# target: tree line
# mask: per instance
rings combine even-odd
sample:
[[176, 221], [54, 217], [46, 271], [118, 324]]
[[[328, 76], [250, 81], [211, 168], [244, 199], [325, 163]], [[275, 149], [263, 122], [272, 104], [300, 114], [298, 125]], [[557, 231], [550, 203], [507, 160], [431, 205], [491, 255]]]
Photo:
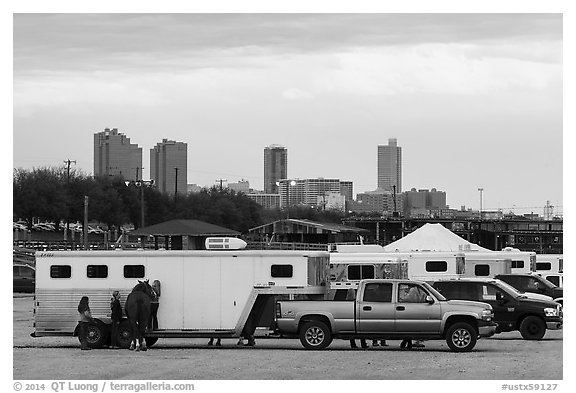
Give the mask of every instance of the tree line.
[[[30, 230], [35, 219], [46, 222], [53, 222], [58, 226], [60, 222], [84, 222], [84, 197], [88, 195], [88, 221], [102, 223], [111, 228], [117, 228], [127, 224], [133, 224], [137, 228], [141, 227], [141, 186], [132, 182], [127, 185], [123, 177], [92, 177], [74, 169], [43, 167], [30, 170], [18, 168], [13, 171], [13, 219], [25, 219]], [[154, 186], [144, 186], [144, 220], [146, 226], [175, 219], [196, 219], [245, 233], [251, 228], [286, 217], [286, 211], [265, 209], [243, 193], [224, 188], [213, 187], [197, 193], [170, 195], [161, 193]], [[341, 223], [344, 213], [325, 211], [300, 206], [290, 208], [289, 214], [290, 218], [302, 218], [314, 221]]]

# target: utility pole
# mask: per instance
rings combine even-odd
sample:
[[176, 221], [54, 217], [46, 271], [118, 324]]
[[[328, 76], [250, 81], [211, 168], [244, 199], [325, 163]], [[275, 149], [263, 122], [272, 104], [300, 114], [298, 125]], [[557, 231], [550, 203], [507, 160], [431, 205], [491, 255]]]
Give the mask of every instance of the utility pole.
[[220, 183], [220, 186], [219, 186], [221, 193], [223, 189], [223, 182], [225, 182], [228, 180], [226, 179], [215, 179], [217, 180], [215, 181]]
[[175, 167], [175, 188], [174, 199], [176, 202], [177, 196], [178, 178], [178, 169], [180, 168]]
[[[64, 161], [64, 162], [67, 166], [67, 187], [66, 191], [67, 197], [69, 192], [70, 172], [70, 167], [71, 163], [72, 163], [76, 164], [76, 162], [77, 161], [68, 159], [69, 160]], [[69, 215], [68, 210], [67, 208], [66, 227], [64, 233], [64, 241], [67, 241], [67, 238], [69, 230]]]
[[88, 251], [88, 209], [89, 197], [85, 195], [84, 200], [84, 223], [83, 227], [84, 237], [84, 249]]

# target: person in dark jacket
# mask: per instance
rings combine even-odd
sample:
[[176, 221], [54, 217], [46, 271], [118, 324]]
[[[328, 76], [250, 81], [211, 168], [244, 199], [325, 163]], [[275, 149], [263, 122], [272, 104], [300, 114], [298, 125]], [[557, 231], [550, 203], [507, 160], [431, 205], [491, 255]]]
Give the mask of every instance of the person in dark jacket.
[[119, 326], [121, 322], [122, 318], [122, 310], [120, 302], [120, 296], [119, 291], [114, 291], [112, 295], [113, 295], [110, 305], [111, 309], [111, 318], [112, 322], [111, 331], [111, 342], [110, 349], [116, 349], [120, 347], [117, 344]]
[[78, 335], [81, 345], [81, 350], [88, 350], [92, 349], [88, 346], [87, 338], [88, 332], [88, 324], [94, 321], [91, 312], [89, 305], [89, 299], [87, 296], [83, 296], [80, 301], [78, 307], [79, 316], [78, 327]]
[[150, 305], [151, 305], [151, 310], [150, 318], [148, 326], [148, 329], [153, 330], [158, 329], [158, 321], [157, 314], [159, 306], [159, 298], [161, 293], [160, 280], [154, 280], [152, 284], [153, 293]]

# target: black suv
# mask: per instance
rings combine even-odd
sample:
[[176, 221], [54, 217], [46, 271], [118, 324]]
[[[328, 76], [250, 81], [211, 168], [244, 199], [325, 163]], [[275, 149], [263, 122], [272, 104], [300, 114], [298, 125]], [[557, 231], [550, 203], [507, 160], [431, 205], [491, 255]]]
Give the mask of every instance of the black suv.
[[563, 287], [558, 287], [549, 281], [539, 275], [529, 273], [527, 274], [506, 274], [496, 275], [494, 278], [501, 280], [509, 284], [521, 292], [528, 292], [541, 294], [549, 296], [559, 303], [563, 304]]
[[470, 279], [458, 279], [434, 282], [432, 286], [449, 300], [456, 299], [478, 301], [490, 304], [494, 311], [494, 322], [499, 323], [495, 333], [519, 330], [523, 338], [529, 340], [539, 340], [543, 338], [547, 329], [555, 330], [561, 329], [563, 324], [562, 305], [550, 300], [540, 300], [529, 298], [502, 281], [495, 279], [472, 278]]

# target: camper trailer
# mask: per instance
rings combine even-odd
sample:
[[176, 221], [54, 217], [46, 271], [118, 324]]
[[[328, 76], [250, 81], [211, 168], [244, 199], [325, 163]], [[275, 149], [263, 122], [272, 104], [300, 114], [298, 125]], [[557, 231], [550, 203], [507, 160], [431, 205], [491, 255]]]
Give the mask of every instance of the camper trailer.
[[518, 249], [510, 247], [507, 247], [497, 252], [503, 257], [511, 260], [511, 273], [516, 274], [523, 274], [528, 273], [535, 270], [536, 260], [536, 252], [521, 251]]
[[[273, 305], [276, 296], [293, 297], [301, 294], [311, 299], [323, 299], [326, 295], [329, 254], [325, 252], [228, 250], [214, 251], [133, 251], [119, 250], [115, 251], [68, 251], [38, 252], [36, 256], [36, 287], [34, 307], [34, 337], [51, 336], [74, 336], [77, 323], [77, 306], [81, 296], [88, 296], [93, 316], [97, 323], [91, 325], [93, 340], [88, 342], [91, 347], [100, 347], [109, 339], [110, 313], [110, 298], [113, 291], [119, 290], [122, 305], [138, 280], [158, 280], [161, 284], [160, 305], [158, 311], [158, 329], [146, 333], [153, 343], [159, 337], [216, 337], [227, 338], [240, 337], [247, 328], [253, 330], [259, 326], [265, 327], [274, 320]], [[128, 346], [130, 339], [127, 321], [120, 324], [119, 341], [122, 346]]]

